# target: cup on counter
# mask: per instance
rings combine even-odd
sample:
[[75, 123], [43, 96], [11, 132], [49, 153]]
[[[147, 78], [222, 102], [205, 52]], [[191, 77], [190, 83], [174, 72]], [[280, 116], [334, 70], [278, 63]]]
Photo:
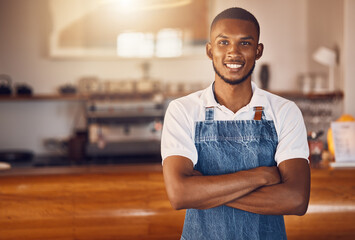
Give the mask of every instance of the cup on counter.
[[325, 132], [321, 131], [315, 132], [313, 131], [308, 133], [308, 143], [310, 155], [309, 156], [310, 163], [311, 167], [316, 168], [320, 168], [322, 159], [322, 155], [324, 148], [324, 144], [322, 140], [320, 138], [323, 134]]
[[322, 154], [324, 147], [323, 141], [319, 140], [308, 140], [309, 149], [310, 153], [309, 158], [311, 166], [311, 167], [315, 168], [319, 168], [322, 160]]

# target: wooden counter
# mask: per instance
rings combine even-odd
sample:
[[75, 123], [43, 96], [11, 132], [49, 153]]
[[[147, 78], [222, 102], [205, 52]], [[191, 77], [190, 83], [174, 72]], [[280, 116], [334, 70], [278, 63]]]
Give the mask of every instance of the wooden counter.
[[296, 239], [314, 239], [324, 239], [328, 240], [349, 239], [355, 239], [355, 169], [312, 169], [311, 176], [311, 191], [310, 204], [307, 213], [303, 217], [293, 216], [285, 216], [286, 227], [289, 240]]
[[[0, 172], [0, 239], [19, 239], [23, 240], [28, 239], [44, 240], [51, 239], [146, 239], [179, 239], [184, 219], [184, 211], [176, 211], [171, 208], [166, 195], [160, 163], [156, 164], [72, 167], [25, 169], [15, 169]], [[307, 214], [301, 217], [293, 216], [285, 216], [287, 232], [289, 239], [355, 239], [355, 169], [339, 170], [312, 170], [312, 178], [311, 203]]]

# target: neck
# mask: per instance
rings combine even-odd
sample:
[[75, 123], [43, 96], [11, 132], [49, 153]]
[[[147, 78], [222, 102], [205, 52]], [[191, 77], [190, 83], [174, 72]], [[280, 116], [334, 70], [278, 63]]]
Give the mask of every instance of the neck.
[[231, 85], [227, 83], [225, 83], [222, 79], [216, 78], [215, 83], [215, 93], [214, 93], [217, 101], [222, 105], [223, 105], [235, 113], [240, 109], [250, 103], [252, 96], [251, 78], [250, 78], [243, 82], [239, 84], [235, 85]]

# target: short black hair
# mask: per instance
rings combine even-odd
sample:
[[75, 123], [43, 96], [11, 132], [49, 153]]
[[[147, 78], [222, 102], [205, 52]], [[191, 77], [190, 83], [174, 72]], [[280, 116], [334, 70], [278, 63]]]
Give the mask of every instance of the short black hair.
[[225, 10], [218, 14], [214, 19], [211, 24], [211, 30], [218, 21], [224, 19], [239, 19], [248, 21], [253, 22], [257, 30], [258, 38], [260, 37], [260, 27], [258, 22], [254, 15], [248, 11], [242, 8], [237, 7], [233, 7]]

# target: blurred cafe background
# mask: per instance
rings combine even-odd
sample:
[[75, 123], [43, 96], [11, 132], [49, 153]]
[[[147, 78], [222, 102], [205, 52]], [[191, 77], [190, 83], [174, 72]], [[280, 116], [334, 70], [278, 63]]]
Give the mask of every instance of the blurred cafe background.
[[160, 140], [166, 107], [173, 99], [207, 87], [214, 79], [212, 64], [205, 54], [205, 45], [208, 41], [209, 25], [214, 16], [226, 8], [237, 6], [251, 11], [257, 18], [261, 27], [261, 42], [265, 45], [264, 55], [257, 63], [252, 80], [260, 87], [294, 101], [302, 111], [307, 128], [312, 176], [312, 185], [310, 205], [306, 216], [285, 216], [288, 239], [355, 239], [355, 233], [355, 94], [355, 66], [352, 58], [355, 54], [355, 0], [90, 0], [0, 0], [0, 239], [179, 239], [185, 211], [173, 211], [167, 199], [162, 176], [160, 149]]

